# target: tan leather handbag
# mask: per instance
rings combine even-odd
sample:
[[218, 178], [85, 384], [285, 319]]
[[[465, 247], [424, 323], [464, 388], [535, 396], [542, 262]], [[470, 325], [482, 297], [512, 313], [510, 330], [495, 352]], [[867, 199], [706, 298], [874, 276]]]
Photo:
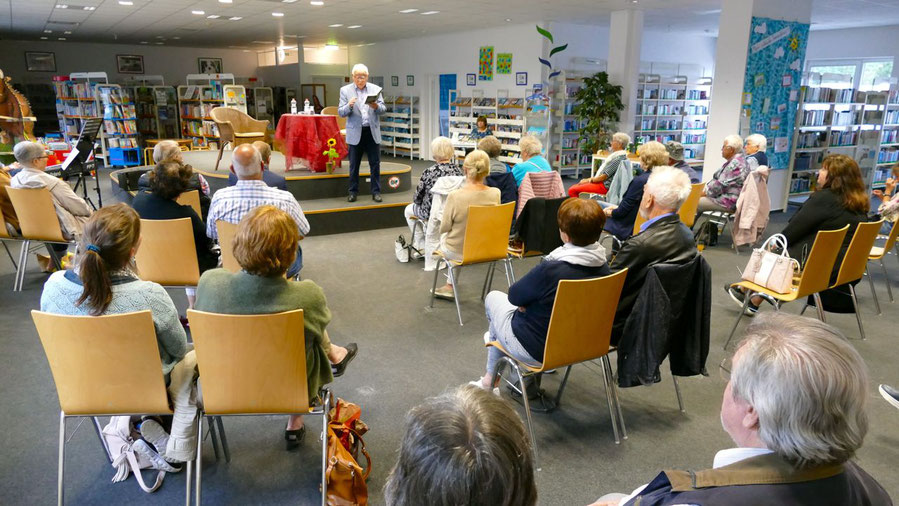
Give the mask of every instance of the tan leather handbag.
[[[742, 279], [764, 287], [774, 292], [782, 294], [790, 293], [793, 286], [793, 278], [800, 268], [798, 261], [789, 257], [787, 250], [787, 240], [782, 234], [774, 234], [759, 248], [754, 249], [745, 269], [742, 274]], [[779, 254], [772, 251], [776, 247], [783, 251]]]
[[[334, 408], [330, 411], [330, 420], [328, 428], [328, 463], [326, 471], [328, 487], [327, 504], [337, 506], [367, 506], [368, 494], [366, 481], [371, 471], [371, 458], [360, 435], [368, 430], [367, 426], [359, 419], [361, 410], [358, 406], [338, 398]], [[364, 471], [357, 461], [360, 454], [366, 458], [366, 465]]]

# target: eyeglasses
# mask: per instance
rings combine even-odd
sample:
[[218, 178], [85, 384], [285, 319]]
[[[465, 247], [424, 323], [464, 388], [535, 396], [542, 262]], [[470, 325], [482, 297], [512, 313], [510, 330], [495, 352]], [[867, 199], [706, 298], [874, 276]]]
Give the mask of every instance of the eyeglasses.
[[363, 79], [367, 79], [368, 76], [366, 75], [354, 75], [353, 78], [357, 80]]

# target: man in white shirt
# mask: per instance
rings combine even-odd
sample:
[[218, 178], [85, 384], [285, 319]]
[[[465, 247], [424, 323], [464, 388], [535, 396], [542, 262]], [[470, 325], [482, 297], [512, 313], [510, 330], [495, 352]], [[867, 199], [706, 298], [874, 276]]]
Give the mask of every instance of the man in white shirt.
[[[339, 116], [347, 118], [346, 127], [346, 140], [349, 151], [350, 172], [348, 194], [348, 202], [356, 201], [358, 190], [359, 170], [363, 153], [367, 155], [371, 176], [371, 193], [374, 201], [381, 202], [379, 177], [380, 173], [380, 144], [381, 140], [379, 116], [388, 112], [379, 86], [368, 82], [369, 71], [364, 64], [356, 64], [352, 69], [353, 82], [340, 89], [338, 112]], [[377, 100], [367, 105], [365, 100], [371, 95], [377, 95]]]
[[865, 362], [839, 331], [819, 321], [782, 313], [757, 318], [733, 357], [731, 366], [721, 368], [729, 376], [721, 407], [721, 424], [737, 447], [717, 452], [711, 470], [689, 471], [667, 470], [629, 495], [608, 494], [591, 506], [629, 505], [708, 504], [748, 505], [753, 504], [837, 505], [860, 504], [892, 504], [888, 494], [873, 478], [850, 460], [861, 446], [869, 425], [865, 409], [868, 396], [868, 381]]

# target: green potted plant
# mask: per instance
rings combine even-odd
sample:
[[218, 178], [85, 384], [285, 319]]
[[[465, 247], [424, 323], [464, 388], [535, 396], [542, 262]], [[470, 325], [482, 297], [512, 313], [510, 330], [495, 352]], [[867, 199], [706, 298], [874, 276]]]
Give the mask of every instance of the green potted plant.
[[607, 72], [598, 72], [592, 76], [585, 78], [583, 86], [576, 92], [574, 98], [578, 103], [573, 109], [573, 113], [578, 119], [581, 126], [580, 130], [579, 144], [582, 153], [592, 154], [602, 149], [607, 149], [609, 145], [619, 119], [619, 114], [624, 106], [622, 102], [622, 86], [610, 83]]

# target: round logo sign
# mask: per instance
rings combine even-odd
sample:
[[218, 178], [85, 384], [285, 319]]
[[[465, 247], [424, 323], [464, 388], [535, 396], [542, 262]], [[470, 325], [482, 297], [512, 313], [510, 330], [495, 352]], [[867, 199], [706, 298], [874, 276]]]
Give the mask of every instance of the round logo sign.
[[388, 186], [393, 189], [395, 189], [399, 187], [400, 183], [400, 179], [396, 176], [393, 176], [388, 179]]

